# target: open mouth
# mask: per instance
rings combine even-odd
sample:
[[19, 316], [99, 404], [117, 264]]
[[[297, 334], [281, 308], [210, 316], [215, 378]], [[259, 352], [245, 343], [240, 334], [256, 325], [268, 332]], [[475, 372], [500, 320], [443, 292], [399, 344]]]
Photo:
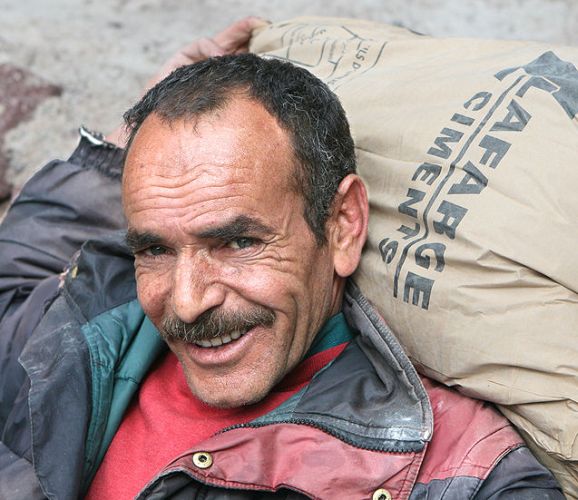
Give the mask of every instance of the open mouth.
[[246, 333], [246, 331], [237, 330], [215, 338], [204, 340], [200, 340], [193, 343], [198, 346], [204, 348], [218, 347], [223, 345], [228, 344], [238, 339]]

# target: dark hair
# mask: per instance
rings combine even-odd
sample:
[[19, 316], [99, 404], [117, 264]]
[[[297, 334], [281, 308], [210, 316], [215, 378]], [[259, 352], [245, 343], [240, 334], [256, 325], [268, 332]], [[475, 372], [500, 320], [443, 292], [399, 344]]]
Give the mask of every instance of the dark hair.
[[353, 143], [345, 113], [338, 99], [325, 84], [306, 70], [276, 59], [264, 59], [252, 54], [244, 54], [212, 58], [187, 66], [180, 67], [150, 90], [134, 107], [125, 113], [124, 118], [130, 132], [127, 150], [142, 123], [152, 112], [168, 122], [195, 117], [213, 111], [224, 108], [234, 95], [244, 95], [262, 104], [265, 108], [289, 134], [296, 159], [295, 180], [297, 188], [304, 198], [304, 217], [320, 245], [326, 243], [325, 225], [331, 211], [331, 205], [340, 182], [347, 174], [355, 172], [355, 156]]

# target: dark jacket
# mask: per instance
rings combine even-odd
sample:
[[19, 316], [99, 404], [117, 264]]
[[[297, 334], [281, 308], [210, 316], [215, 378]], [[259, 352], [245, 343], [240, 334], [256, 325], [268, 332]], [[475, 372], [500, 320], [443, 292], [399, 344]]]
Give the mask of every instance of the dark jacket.
[[[12, 206], [0, 231], [0, 499], [79, 498], [87, 489], [123, 417], [124, 412], [151, 365], [166, 349], [136, 300], [132, 258], [124, 244], [119, 185], [122, 152], [86, 135], [68, 162], [51, 162], [29, 182]], [[490, 406], [418, 376], [395, 337], [353, 283], [349, 284], [343, 308], [347, 321], [359, 333], [339, 357], [314, 377], [309, 385], [272, 412], [248, 424], [221, 432], [181, 455], [159, 472], [141, 493], [142, 498], [248, 499], [253, 498], [379, 499], [563, 498], [553, 478], [532, 456], [507, 421]]]

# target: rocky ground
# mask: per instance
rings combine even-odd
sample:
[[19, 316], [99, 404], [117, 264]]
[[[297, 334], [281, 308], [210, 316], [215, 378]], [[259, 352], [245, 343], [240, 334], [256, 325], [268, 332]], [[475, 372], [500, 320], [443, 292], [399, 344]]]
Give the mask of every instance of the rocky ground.
[[0, 0], [0, 201], [6, 201], [35, 170], [49, 159], [66, 157], [75, 145], [78, 125], [106, 132], [114, 128], [123, 113], [136, 98], [142, 85], [158, 65], [182, 44], [196, 37], [210, 35], [234, 20], [248, 14], [254, 14], [277, 21], [301, 15], [315, 15], [363, 18], [404, 25], [421, 32], [436, 35], [535, 39], [578, 45], [578, 3], [573, 0], [405, 0], [334, 0], [329, 3], [309, 0], [278, 1], [186, 0]]

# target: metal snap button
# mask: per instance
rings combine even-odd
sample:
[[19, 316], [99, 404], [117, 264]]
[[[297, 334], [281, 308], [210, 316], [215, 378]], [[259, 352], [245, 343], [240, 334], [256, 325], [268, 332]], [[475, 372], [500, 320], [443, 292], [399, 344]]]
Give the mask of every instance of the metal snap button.
[[372, 500], [392, 500], [392, 497], [389, 491], [385, 489], [378, 489], [373, 493]]
[[201, 469], [206, 469], [210, 467], [213, 463], [213, 459], [210, 453], [206, 452], [195, 452], [192, 458], [193, 464], [197, 467]]

